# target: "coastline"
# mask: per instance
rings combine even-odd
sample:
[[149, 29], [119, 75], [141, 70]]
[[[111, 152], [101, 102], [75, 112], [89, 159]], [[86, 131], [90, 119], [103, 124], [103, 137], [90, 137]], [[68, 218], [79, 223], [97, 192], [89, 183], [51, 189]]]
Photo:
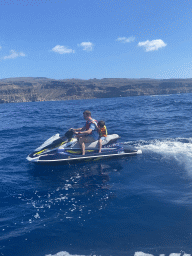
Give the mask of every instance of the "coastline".
[[143, 79], [145, 78], [138, 79], [116, 78], [91, 79], [87, 80], [75, 79], [68, 79], [58, 80], [46, 78], [30, 77], [25, 77], [23, 78], [9, 78], [0, 80], [0, 103], [32, 102], [45, 101], [79, 100], [84, 99], [104, 98], [123, 97], [135, 96], [154, 95], [161, 95], [185, 93], [192, 93], [192, 79]]

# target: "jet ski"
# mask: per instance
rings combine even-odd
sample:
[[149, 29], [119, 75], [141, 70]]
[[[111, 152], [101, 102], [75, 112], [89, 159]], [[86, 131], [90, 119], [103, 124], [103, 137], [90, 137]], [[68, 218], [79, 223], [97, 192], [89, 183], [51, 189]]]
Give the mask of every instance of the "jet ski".
[[117, 143], [117, 140], [121, 137], [117, 134], [106, 135], [108, 136], [102, 142], [102, 146], [101, 153], [99, 153], [99, 147], [98, 140], [90, 143], [85, 143], [85, 155], [82, 155], [81, 148], [79, 143], [72, 130], [68, 130], [63, 137], [59, 135], [61, 134], [56, 134], [47, 140], [39, 147], [32, 153], [27, 156], [27, 160], [31, 162], [46, 164], [63, 163], [61, 164], [70, 163], [84, 162], [91, 161], [95, 161], [106, 158], [112, 158], [126, 156], [131, 156], [141, 154], [141, 150], [137, 150], [130, 147], [121, 143]]

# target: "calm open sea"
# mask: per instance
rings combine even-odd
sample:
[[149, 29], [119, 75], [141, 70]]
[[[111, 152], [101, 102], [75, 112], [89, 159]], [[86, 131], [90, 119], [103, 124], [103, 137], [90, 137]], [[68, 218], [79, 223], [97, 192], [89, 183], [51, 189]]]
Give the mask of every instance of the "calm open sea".
[[[0, 104], [0, 178], [1, 182], [0, 191], [0, 255], [11, 256], [69, 256], [73, 255], [122, 256], [187, 256], [192, 255], [192, 110], [192, 94], [151, 96], [52, 102], [44, 102], [5, 104]], [[57, 133], [64, 134], [70, 127], [80, 127], [84, 126], [83, 113], [87, 109], [91, 110], [93, 118], [105, 120], [109, 133], [118, 133], [121, 137], [120, 142], [125, 142], [142, 150], [143, 154], [126, 158], [74, 165], [54, 166], [40, 166], [27, 162], [26, 157], [30, 153], [47, 139]]]

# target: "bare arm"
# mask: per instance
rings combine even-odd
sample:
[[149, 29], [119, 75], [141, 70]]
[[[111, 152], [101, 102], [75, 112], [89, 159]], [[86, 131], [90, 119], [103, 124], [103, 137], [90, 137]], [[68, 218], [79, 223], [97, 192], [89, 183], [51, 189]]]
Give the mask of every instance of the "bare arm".
[[82, 135], [87, 135], [92, 133], [92, 129], [89, 128], [87, 131], [82, 130], [77, 134]]
[[85, 125], [84, 127], [80, 128], [73, 129], [72, 127], [72, 129], [74, 134], [78, 135], [79, 134], [85, 131], [86, 129]]
[[85, 126], [81, 128], [71, 128], [72, 130], [76, 132], [77, 131], [84, 131], [85, 130]]

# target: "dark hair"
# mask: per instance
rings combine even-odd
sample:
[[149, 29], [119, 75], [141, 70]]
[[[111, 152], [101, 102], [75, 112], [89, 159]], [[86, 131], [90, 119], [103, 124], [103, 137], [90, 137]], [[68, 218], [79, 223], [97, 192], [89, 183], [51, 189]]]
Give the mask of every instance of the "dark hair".
[[86, 110], [82, 113], [85, 114], [87, 116], [91, 116], [91, 112], [88, 110]]
[[101, 120], [101, 121], [98, 122], [98, 126], [102, 127], [101, 128], [105, 126], [105, 122]]

